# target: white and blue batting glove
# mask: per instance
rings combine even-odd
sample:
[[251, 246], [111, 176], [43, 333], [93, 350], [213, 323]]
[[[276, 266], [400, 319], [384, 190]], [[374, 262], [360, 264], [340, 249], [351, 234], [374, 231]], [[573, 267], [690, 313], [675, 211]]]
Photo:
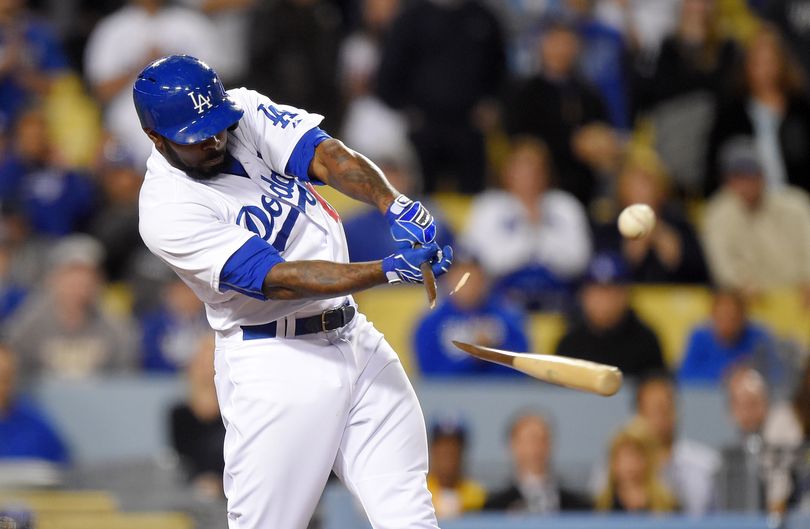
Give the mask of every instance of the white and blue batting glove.
[[453, 252], [451, 246], [446, 246], [442, 249], [435, 243], [431, 243], [423, 247], [417, 248], [405, 248], [383, 259], [382, 264], [383, 270], [389, 283], [424, 283], [424, 278], [419, 265], [424, 262], [430, 262], [435, 277], [439, 277], [448, 271], [453, 259]]
[[433, 217], [419, 201], [414, 201], [403, 195], [399, 195], [391, 205], [385, 215], [389, 223], [393, 239], [398, 242], [398, 246], [404, 248], [417, 244], [426, 245], [434, 241], [436, 237], [436, 227]]

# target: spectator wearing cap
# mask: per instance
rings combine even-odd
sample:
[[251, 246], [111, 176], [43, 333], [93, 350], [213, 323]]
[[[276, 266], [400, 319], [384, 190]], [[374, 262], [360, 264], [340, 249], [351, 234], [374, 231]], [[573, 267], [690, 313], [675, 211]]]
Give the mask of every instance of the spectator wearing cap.
[[776, 351], [776, 341], [768, 329], [750, 320], [747, 315], [747, 302], [738, 292], [718, 290], [713, 295], [710, 323], [700, 325], [692, 331], [678, 374], [679, 381], [689, 383], [706, 383], [718, 386], [733, 366], [745, 363], [756, 365], [767, 375], [772, 385], [777, 385], [783, 380], [784, 372]]
[[14, 352], [4, 344], [0, 344], [0, 474], [4, 475], [3, 484], [17, 486], [32, 485], [45, 478], [42, 465], [64, 465], [69, 459], [67, 448], [54, 427], [41, 411], [31, 402], [17, 393], [17, 364]]
[[414, 346], [421, 374], [427, 376], [503, 375], [510, 376], [518, 373], [514, 370], [495, 364], [476, 359], [459, 350], [452, 343], [453, 339], [506, 350], [524, 352], [530, 348], [523, 315], [505, 304], [490, 292], [490, 281], [478, 262], [469, 257], [459, 256], [448, 274], [446, 284], [456, 285], [466, 273], [470, 274], [464, 287], [451, 296], [446, 296], [435, 310], [426, 314], [418, 323], [414, 335]]
[[498, 282], [496, 288], [514, 301], [530, 308], [549, 308], [551, 292], [564, 290], [584, 271], [591, 256], [591, 236], [585, 209], [569, 192], [553, 188], [551, 155], [545, 144], [536, 138], [524, 137], [514, 140], [501, 175], [502, 189], [493, 189], [480, 194], [473, 202], [463, 237], [463, 245], [474, 255], [488, 275]]
[[709, 267], [714, 280], [720, 287], [740, 290], [747, 296], [778, 288], [799, 288], [810, 303], [810, 198], [801, 190], [788, 186], [778, 189], [767, 189], [755, 142], [749, 137], [735, 137], [724, 145], [721, 154], [723, 186], [710, 200], [706, 209], [703, 234]]
[[511, 424], [508, 431], [509, 448], [514, 470], [512, 481], [505, 488], [490, 494], [483, 509], [489, 510], [551, 514], [561, 511], [580, 510], [590, 510], [591, 506], [589, 501], [578, 494], [565, 488], [561, 487], [551, 465], [552, 453], [552, 429], [547, 419], [540, 414], [528, 412], [520, 414]]
[[457, 420], [448, 419], [435, 422], [431, 428], [430, 445], [430, 466], [427, 478], [427, 486], [431, 493], [438, 519], [446, 519], [456, 517], [464, 513], [480, 510], [484, 505], [487, 493], [481, 484], [465, 476], [464, 467], [464, 457], [467, 440], [467, 431], [465, 426]]
[[628, 273], [625, 264], [617, 254], [606, 253], [597, 255], [589, 266], [579, 294], [582, 315], [581, 320], [570, 324], [568, 330], [556, 347], [556, 354], [617, 366], [626, 376], [637, 377], [653, 370], [666, 369], [659, 341], [653, 330], [640, 320], [629, 305]]
[[132, 329], [136, 328], [133, 322], [116, 319], [102, 309], [99, 296], [103, 283], [99, 266], [103, 258], [103, 251], [98, 242], [86, 235], [73, 235], [64, 238], [57, 243], [51, 252], [50, 269], [41, 291], [31, 297], [5, 328], [9, 344], [19, 355], [21, 377], [26, 382], [35, 377], [44, 376], [75, 379], [84, 378], [95, 374], [128, 371], [135, 364], [135, 350]]

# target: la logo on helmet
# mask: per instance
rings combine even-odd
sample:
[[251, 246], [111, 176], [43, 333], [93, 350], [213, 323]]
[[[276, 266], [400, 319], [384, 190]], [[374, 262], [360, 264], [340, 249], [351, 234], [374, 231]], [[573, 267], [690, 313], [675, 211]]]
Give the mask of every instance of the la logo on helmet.
[[189, 92], [189, 96], [194, 104], [194, 109], [198, 111], [199, 114], [202, 114], [204, 110], [212, 108], [212, 105], [210, 101], [211, 97], [210, 91], [208, 97], [206, 97], [202, 94], [197, 94], [195, 99], [195, 92]]

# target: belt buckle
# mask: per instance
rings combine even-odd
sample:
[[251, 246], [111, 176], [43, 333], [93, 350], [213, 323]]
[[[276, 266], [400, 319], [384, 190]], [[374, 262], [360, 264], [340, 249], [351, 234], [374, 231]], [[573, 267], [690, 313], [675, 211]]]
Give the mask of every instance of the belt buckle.
[[325, 327], [327, 326], [326, 320], [326, 316], [329, 311], [325, 311], [321, 313], [321, 330], [322, 332], [326, 332], [329, 330]]

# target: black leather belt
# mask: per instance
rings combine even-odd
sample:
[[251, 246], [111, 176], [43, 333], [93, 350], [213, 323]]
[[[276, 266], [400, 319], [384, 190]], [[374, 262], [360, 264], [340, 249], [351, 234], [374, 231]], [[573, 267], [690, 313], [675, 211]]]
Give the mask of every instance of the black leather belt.
[[[325, 311], [323, 313], [295, 320], [295, 336], [299, 336], [334, 330], [342, 327], [349, 323], [355, 315], [356, 311], [352, 305], [347, 304], [337, 308]], [[243, 340], [250, 340], [270, 338], [276, 338], [278, 330], [278, 322], [274, 321], [266, 324], [256, 325], [242, 325], [243, 335]], [[282, 337], [287, 333], [282, 331]]]

